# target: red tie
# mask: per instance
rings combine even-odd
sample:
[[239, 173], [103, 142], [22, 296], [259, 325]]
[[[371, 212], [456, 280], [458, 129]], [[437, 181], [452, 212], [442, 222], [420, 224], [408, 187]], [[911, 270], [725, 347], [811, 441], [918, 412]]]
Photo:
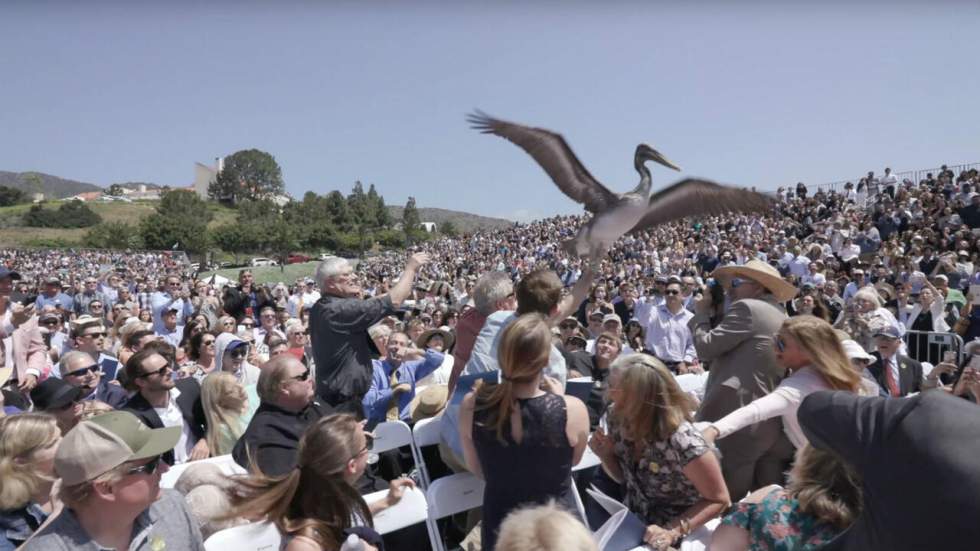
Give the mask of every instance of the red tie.
[[891, 396], [896, 397], [902, 396], [893, 372], [891, 368], [892, 364], [892, 360], [886, 360], [885, 365], [885, 378], [888, 389]]

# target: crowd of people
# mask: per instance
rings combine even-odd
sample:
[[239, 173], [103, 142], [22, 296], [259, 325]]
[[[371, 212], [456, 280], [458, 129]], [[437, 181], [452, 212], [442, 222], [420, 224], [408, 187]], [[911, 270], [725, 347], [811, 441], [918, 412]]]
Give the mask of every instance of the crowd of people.
[[[607, 520], [581, 490], [590, 485], [621, 501], [646, 527], [642, 543], [659, 550], [699, 541], [713, 549], [872, 549], [971, 548], [980, 472], [971, 453], [980, 425], [980, 346], [980, 309], [980, 178], [975, 170], [955, 174], [945, 169], [916, 183], [871, 173], [839, 192], [809, 192], [803, 184], [775, 192], [771, 212], [683, 220], [624, 237], [595, 265], [566, 255], [560, 242], [574, 235], [584, 218], [564, 215], [499, 231], [444, 238], [362, 259], [327, 258], [307, 279], [260, 286], [247, 268], [228, 286], [196, 275], [176, 252], [0, 251], [0, 372], [4, 418], [0, 419], [0, 549], [163, 549], [202, 549], [203, 538], [221, 528], [264, 518], [276, 524], [286, 550], [337, 550], [351, 539], [366, 548], [420, 548], [373, 532], [373, 517], [420, 480], [409, 453], [372, 451], [373, 428], [380, 423], [437, 417], [442, 440], [432, 461], [446, 472], [470, 472], [486, 481], [481, 514], [458, 520], [455, 531], [486, 549], [595, 549], [590, 535]], [[178, 491], [159, 489], [160, 477], [171, 466], [229, 454], [249, 475], [233, 477], [193, 475]], [[598, 458], [599, 466], [572, 473], [588, 449]], [[368, 504], [362, 496], [383, 487], [388, 497]], [[534, 525], [565, 527], [543, 532], [528, 529]]]

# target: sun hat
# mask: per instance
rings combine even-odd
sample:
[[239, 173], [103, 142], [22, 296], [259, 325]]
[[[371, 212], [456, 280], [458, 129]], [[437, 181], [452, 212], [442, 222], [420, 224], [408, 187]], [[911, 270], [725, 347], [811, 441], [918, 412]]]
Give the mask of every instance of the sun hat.
[[49, 377], [37, 385], [30, 393], [31, 402], [33, 403], [36, 410], [43, 411], [55, 410], [60, 409], [72, 403], [81, 399], [83, 391], [82, 389], [73, 385], [62, 379], [54, 377]]
[[69, 431], [62, 440], [55, 455], [54, 468], [65, 486], [73, 486], [93, 479], [124, 463], [159, 456], [173, 449], [181, 435], [182, 427], [172, 427], [152, 429], [143, 423], [134, 414], [124, 411], [114, 411], [96, 416], [81, 422]]
[[420, 349], [425, 350], [427, 341], [432, 337], [436, 335], [441, 335], [444, 343], [443, 350], [450, 350], [454, 343], [454, 337], [452, 333], [440, 328], [433, 328], [422, 333], [416, 340], [416, 346]]
[[413, 423], [438, 415], [445, 407], [448, 402], [449, 394], [447, 385], [431, 385], [416, 393], [409, 405], [410, 416]]
[[849, 359], [858, 359], [870, 362], [874, 362], [875, 358], [869, 354], [855, 341], [851, 339], [847, 339], [840, 342], [846, 354]]
[[777, 270], [767, 263], [754, 259], [743, 265], [725, 266], [717, 268], [712, 272], [712, 277], [727, 284], [735, 277], [748, 278], [758, 283], [767, 289], [780, 302], [788, 301], [797, 295], [798, 290], [795, 286], [783, 279]]

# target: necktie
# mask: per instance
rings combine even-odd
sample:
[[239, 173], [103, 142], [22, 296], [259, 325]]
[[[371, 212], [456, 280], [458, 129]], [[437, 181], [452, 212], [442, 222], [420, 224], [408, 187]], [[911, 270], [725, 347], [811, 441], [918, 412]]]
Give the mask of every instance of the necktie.
[[[400, 394], [393, 394], [391, 396], [386, 414], [386, 421], [392, 421], [399, 420], [399, 400]], [[397, 376], [397, 369], [393, 369], [389, 377], [390, 388], [393, 388], [399, 384]]]
[[885, 361], [885, 378], [889, 393], [892, 397], [899, 397], [901, 394], [899, 387], [892, 369], [893, 362], [890, 360]]

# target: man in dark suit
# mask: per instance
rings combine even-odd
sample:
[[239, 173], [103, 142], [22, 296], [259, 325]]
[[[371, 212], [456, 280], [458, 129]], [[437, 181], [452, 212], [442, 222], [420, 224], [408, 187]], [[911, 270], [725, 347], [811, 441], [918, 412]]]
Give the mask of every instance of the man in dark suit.
[[889, 325], [876, 330], [874, 336], [876, 343], [877, 350], [874, 355], [877, 360], [867, 368], [881, 387], [887, 392], [889, 396], [900, 397], [922, 390], [923, 372], [921, 363], [899, 353], [902, 342], [903, 331], [899, 326]]
[[125, 371], [130, 388], [137, 391], [122, 408], [137, 416], [143, 423], [152, 428], [173, 427], [178, 426], [182, 428], [182, 435], [175, 448], [164, 455], [164, 460], [171, 465], [184, 462], [207, 458], [209, 451], [205, 438], [205, 417], [201, 401], [199, 383], [191, 377], [175, 381], [172, 376], [173, 370], [170, 361], [154, 349], [143, 349], [132, 356], [126, 363]]
[[822, 549], [837, 550], [975, 549], [980, 538], [980, 523], [976, 522], [980, 492], [980, 463], [976, 460], [980, 438], [980, 406], [938, 390], [931, 390], [910, 398], [861, 397], [849, 392], [818, 391], [804, 399], [798, 411], [798, 421], [812, 446], [836, 452], [861, 475], [864, 500], [863, 512], [848, 529]]

